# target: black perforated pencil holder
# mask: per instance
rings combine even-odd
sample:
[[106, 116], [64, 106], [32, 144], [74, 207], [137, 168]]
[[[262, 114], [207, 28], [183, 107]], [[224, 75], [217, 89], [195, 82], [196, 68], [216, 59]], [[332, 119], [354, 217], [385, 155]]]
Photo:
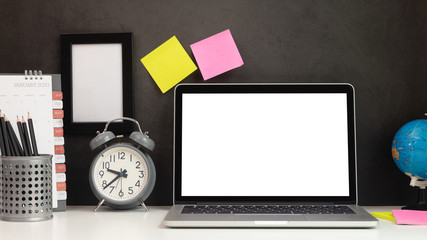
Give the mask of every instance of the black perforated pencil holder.
[[1, 219], [5, 221], [14, 221], [25, 222], [49, 220], [53, 217], [52, 210], [52, 155], [41, 155], [28, 157], [23, 156], [19, 157], [0, 157], [1, 175]]

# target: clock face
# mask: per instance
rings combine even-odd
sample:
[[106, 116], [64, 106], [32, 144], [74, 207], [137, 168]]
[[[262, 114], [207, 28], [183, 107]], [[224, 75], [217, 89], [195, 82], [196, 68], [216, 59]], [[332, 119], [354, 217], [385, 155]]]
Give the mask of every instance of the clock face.
[[146, 186], [148, 181], [150, 172], [148, 170], [147, 162], [144, 156], [139, 151], [132, 147], [121, 145], [108, 148], [99, 154], [97, 158], [94, 161], [92, 169], [92, 179], [90, 179], [98, 192], [105, 199], [121, 202], [136, 200], [142, 192]]

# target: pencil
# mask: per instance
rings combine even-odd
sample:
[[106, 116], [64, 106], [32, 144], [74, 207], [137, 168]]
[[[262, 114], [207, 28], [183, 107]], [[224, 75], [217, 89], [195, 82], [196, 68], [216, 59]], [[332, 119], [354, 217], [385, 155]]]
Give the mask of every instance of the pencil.
[[24, 156], [24, 153], [21, 145], [13, 128], [10, 121], [7, 121], [6, 124], [9, 129], [12, 140], [16, 146], [17, 154], [17, 156]]
[[11, 156], [11, 152], [10, 148], [8, 135], [4, 119], [4, 115], [2, 113], [0, 116], [0, 125], [3, 131], [3, 137], [5, 149], [5, 153], [4, 156]]
[[[5, 147], [4, 143], [3, 130], [1, 126], [0, 127], [0, 149], [2, 156], [5, 156]], [[1, 109], [0, 111], [0, 117], [1, 115]]]
[[6, 129], [9, 145], [9, 147], [10, 155], [8, 156], [16, 156], [16, 153], [14, 145], [12, 139], [7, 123], [8, 121], [6, 115], [4, 115], [4, 118]]
[[23, 135], [23, 130], [21, 122], [18, 116], [17, 117], [17, 123], [18, 131], [20, 136], [21, 142], [23, 148], [24, 156], [30, 156], [27, 145], [24, 134]]
[[[3, 129], [0, 125], [0, 147], [1, 155], [3, 156], [7, 156], [5, 155], [6, 153], [6, 148], [4, 146], [3, 130]], [[0, 111], [0, 118], [1, 116], [1, 109]]]
[[29, 112], [28, 114], [28, 118], [29, 130], [31, 135], [31, 139], [34, 155], [34, 156], [38, 156], [39, 155], [38, 153], [36, 139], [35, 135], [33, 122], [31, 117]]
[[14, 131], [12, 127], [10, 122], [6, 116], [4, 117], [7, 130], [9, 134], [9, 139], [11, 143], [13, 149], [14, 155], [12, 156], [21, 156], [22, 154], [22, 147], [21, 149], [18, 140]]
[[33, 155], [32, 152], [29, 136], [27, 128], [27, 125], [23, 116], [22, 117], [22, 124], [23, 134], [25, 138], [25, 140], [28, 150], [29, 156], [32, 156]]

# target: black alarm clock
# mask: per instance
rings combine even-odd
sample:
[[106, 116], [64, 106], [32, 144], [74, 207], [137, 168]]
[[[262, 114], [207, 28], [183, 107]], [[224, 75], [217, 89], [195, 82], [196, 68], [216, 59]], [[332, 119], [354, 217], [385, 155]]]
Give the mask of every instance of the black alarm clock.
[[[90, 141], [90, 147], [92, 151], [102, 147], [104, 148], [93, 160], [90, 168], [89, 177], [90, 186], [94, 194], [100, 201], [95, 209], [96, 212], [102, 204], [104, 204], [115, 209], [130, 209], [142, 205], [148, 212], [148, 209], [144, 203], [153, 190], [156, 179], [156, 173], [154, 163], [148, 153], [154, 150], [155, 144], [153, 140], [149, 138], [148, 132], [142, 132], [139, 123], [131, 118], [123, 117], [109, 121], [106, 125], [102, 133], [97, 132], [97, 136]], [[131, 143], [121, 141], [110, 144], [112, 140], [117, 139], [116, 135], [112, 132], [107, 130], [110, 123], [120, 120], [128, 120], [134, 122], [138, 127], [139, 131], [132, 132], [129, 137]]]

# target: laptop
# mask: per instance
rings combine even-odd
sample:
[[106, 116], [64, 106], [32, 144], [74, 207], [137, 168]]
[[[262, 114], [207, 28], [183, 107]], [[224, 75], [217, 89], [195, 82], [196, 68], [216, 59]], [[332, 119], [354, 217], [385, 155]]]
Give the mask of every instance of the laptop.
[[302, 227], [364, 228], [377, 226], [378, 220], [357, 205], [354, 88], [349, 84], [180, 84], [175, 89], [174, 164], [174, 203], [164, 220], [164, 225], [172, 227]]

